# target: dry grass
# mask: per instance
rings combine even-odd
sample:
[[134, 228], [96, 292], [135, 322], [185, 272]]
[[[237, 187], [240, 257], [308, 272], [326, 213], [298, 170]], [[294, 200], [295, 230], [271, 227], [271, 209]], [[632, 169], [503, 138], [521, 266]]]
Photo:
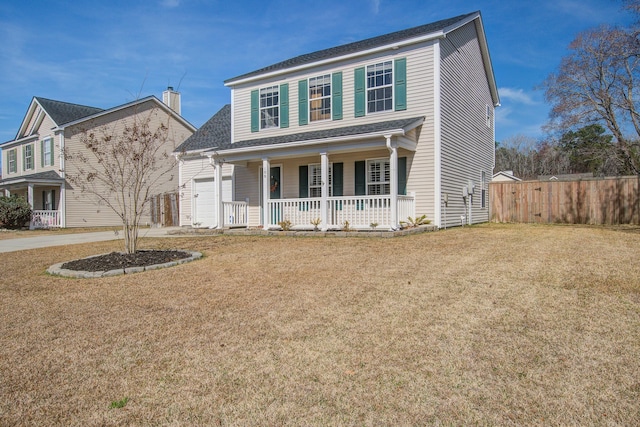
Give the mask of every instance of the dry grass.
[[112, 278], [86, 280], [49, 277], [43, 272], [50, 264], [116, 249], [116, 242], [5, 254], [0, 289], [0, 425], [363, 425], [488, 424], [541, 425], [640, 425], [640, 234], [598, 228], [513, 225], [485, 225], [393, 239], [241, 237], [227, 236], [147, 240], [146, 247], [174, 247], [204, 251], [206, 259], [169, 269]]

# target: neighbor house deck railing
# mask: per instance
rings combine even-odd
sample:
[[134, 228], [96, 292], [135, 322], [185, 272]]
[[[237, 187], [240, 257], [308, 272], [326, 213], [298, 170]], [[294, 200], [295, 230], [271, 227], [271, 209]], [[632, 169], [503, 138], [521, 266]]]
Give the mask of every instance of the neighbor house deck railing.
[[[331, 197], [327, 198], [327, 227], [331, 229], [342, 229], [348, 223], [350, 228], [370, 229], [372, 224], [377, 224], [377, 228], [386, 229], [391, 228], [391, 198], [388, 194], [381, 196], [365, 196]], [[294, 228], [313, 228], [312, 222], [322, 218], [322, 200], [318, 198], [303, 198], [301, 199], [270, 199], [268, 205], [270, 226], [274, 226], [283, 221], [289, 221]], [[399, 195], [397, 199], [398, 221], [405, 221], [410, 216], [415, 216], [415, 197]]]
[[248, 202], [223, 202], [223, 211], [224, 227], [246, 227], [248, 224]]
[[61, 227], [61, 218], [60, 211], [54, 210], [32, 210], [32, 217], [30, 223], [30, 229], [53, 228]]

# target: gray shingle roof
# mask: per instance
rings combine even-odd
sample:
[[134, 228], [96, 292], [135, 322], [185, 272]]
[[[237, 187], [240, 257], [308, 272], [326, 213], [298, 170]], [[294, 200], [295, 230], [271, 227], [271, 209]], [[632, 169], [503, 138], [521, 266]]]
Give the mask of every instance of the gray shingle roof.
[[399, 129], [404, 129], [411, 125], [423, 120], [423, 116], [412, 118], [402, 119], [366, 124], [299, 133], [263, 138], [240, 141], [232, 144], [230, 143], [224, 146], [218, 146], [219, 150], [275, 145], [285, 143], [318, 140], [332, 138], [354, 136], [363, 134], [376, 133]]
[[302, 65], [343, 55], [366, 50], [402, 41], [424, 35], [440, 31], [479, 12], [470, 13], [407, 29], [359, 41], [298, 56], [239, 76], [225, 80], [224, 84], [265, 73]]
[[231, 141], [231, 106], [228, 104], [223, 107], [193, 134], [174, 150], [174, 152], [185, 152], [204, 149], [211, 149], [223, 145], [228, 145]]
[[27, 181], [34, 180], [63, 180], [57, 172], [51, 170], [49, 171], [41, 172], [28, 175], [24, 175], [20, 176], [12, 177], [0, 180], [0, 185], [23, 180]]
[[100, 112], [105, 111], [99, 108], [75, 104], [38, 97], [34, 97], [44, 109], [54, 122], [59, 126]]

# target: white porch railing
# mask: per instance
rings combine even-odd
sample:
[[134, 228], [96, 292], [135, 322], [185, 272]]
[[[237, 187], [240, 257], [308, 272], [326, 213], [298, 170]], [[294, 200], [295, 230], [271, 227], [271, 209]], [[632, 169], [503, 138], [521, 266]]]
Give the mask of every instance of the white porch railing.
[[56, 228], [61, 226], [61, 218], [60, 211], [54, 210], [32, 210], [32, 217], [30, 223], [30, 229]]
[[248, 224], [248, 204], [245, 202], [223, 202], [223, 211], [224, 227], [246, 227]]
[[[370, 229], [372, 224], [376, 224], [379, 229], [391, 229], [391, 198], [388, 194], [383, 196], [367, 196], [333, 197], [328, 198], [327, 227], [331, 229], [343, 229], [348, 221], [350, 228]], [[322, 215], [322, 203], [320, 198], [305, 198], [303, 199], [275, 199], [269, 200], [268, 208], [269, 212], [269, 222], [271, 226], [276, 226], [279, 222], [289, 220], [293, 228], [313, 228], [311, 222], [320, 219]], [[410, 216], [415, 217], [415, 196], [397, 196], [398, 221], [405, 221]]]

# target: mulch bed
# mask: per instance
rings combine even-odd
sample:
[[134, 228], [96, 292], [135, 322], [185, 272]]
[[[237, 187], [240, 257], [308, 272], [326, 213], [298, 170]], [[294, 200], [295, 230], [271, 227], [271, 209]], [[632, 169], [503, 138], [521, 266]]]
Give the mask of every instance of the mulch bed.
[[142, 267], [165, 263], [190, 257], [191, 254], [183, 251], [171, 250], [142, 250], [132, 254], [128, 254], [120, 252], [113, 252], [106, 254], [93, 257], [75, 260], [63, 264], [61, 268], [70, 270], [95, 272], [100, 271], [105, 271], [135, 267]]

